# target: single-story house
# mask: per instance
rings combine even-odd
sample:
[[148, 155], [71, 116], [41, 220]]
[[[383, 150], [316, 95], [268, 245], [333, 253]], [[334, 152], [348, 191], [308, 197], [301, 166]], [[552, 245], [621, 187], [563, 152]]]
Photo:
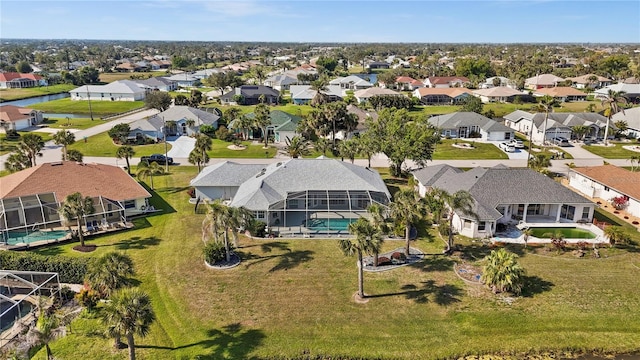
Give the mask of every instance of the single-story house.
[[606, 86], [611, 85], [613, 81], [605, 77], [593, 74], [587, 74], [581, 76], [568, 78], [565, 80], [572, 80], [573, 86], [579, 89], [587, 89], [585, 88], [593, 89], [597, 89]]
[[386, 84], [383, 82], [378, 81], [379, 87], [384, 88], [395, 89], [405, 91], [412, 91], [418, 88], [424, 87], [424, 84], [420, 81], [412, 78], [408, 76], [398, 76], [393, 84]]
[[525, 89], [535, 90], [543, 88], [548, 88], [555, 87], [562, 82], [566, 80], [562, 78], [551, 74], [542, 74], [529, 78], [525, 80]]
[[372, 97], [375, 96], [387, 95], [392, 96], [405, 96], [405, 95], [389, 89], [377, 87], [372, 87], [370, 88], [358, 90], [354, 92], [354, 96], [358, 102], [358, 103], [362, 103], [368, 100]]
[[413, 91], [413, 96], [418, 98], [422, 104], [427, 105], [456, 104], [462, 103], [467, 97], [472, 96], [471, 90], [464, 88], [419, 88]]
[[[302, 118], [279, 110], [271, 110], [270, 115], [271, 124], [267, 128], [268, 136], [273, 136], [275, 143], [285, 143], [287, 137], [292, 138], [297, 135], [297, 127]], [[262, 129], [254, 129], [253, 131], [249, 131], [248, 138], [251, 139], [263, 138]], [[253, 112], [246, 115], [249, 118], [253, 118], [256, 116]], [[235, 120], [229, 124], [229, 128], [235, 128]], [[236, 129], [239, 134], [243, 129]]]
[[257, 85], [242, 85], [222, 95], [220, 98], [223, 104], [255, 105], [264, 101], [264, 103], [274, 105], [279, 103], [280, 95], [279, 91], [267, 86]]
[[167, 78], [159, 77], [150, 77], [152, 78], [141, 80], [130, 80], [136, 83], [141, 87], [150, 91], [162, 91], [166, 92], [175, 91], [179, 88], [176, 82], [168, 80]]
[[[135, 121], [130, 124], [130, 130], [129, 139], [136, 140], [142, 137], [146, 137], [155, 140], [160, 140], [164, 138], [165, 132], [167, 136], [184, 135], [190, 136], [198, 133], [201, 125], [210, 125], [217, 129], [220, 116], [214, 113], [203, 111], [203, 110], [187, 106], [174, 106], [160, 113], [147, 118]], [[189, 125], [189, 120], [193, 120], [193, 125]], [[171, 122], [169, 126], [166, 122]]]
[[427, 122], [440, 129], [442, 137], [455, 138], [477, 138], [486, 141], [495, 141], [508, 140], [514, 138], [514, 130], [501, 123], [474, 112], [458, 112], [448, 114], [430, 117]]
[[548, 88], [541, 88], [534, 91], [533, 95], [538, 97], [549, 96], [554, 98], [562, 102], [577, 101], [585, 101], [587, 97], [587, 93], [585, 93], [572, 87], [552, 87]]
[[518, 97], [524, 100], [524, 99], [532, 97], [528, 93], [524, 93], [510, 87], [502, 86], [498, 86], [500, 87], [495, 87], [473, 90], [473, 95], [480, 98], [483, 103], [500, 102], [500, 103], [513, 102], [517, 96]]
[[120, 64], [115, 67], [116, 71], [123, 72], [130, 72], [145, 71], [149, 69], [150, 67], [149, 65], [145, 63], [146, 66], [143, 65], [138, 63], [129, 62], [125, 62]]
[[373, 62], [370, 62], [365, 66], [369, 69], [388, 69], [390, 68], [390, 64], [386, 62], [380, 61], [371, 61]]
[[461, 88], [465, 87], [470, 84], [470, 80], [466, 77], [462, 76], [458, 77], [459, 76], [452, 76], [438, 77], [435, 76], [426, 78], [423, 82], [425, 87], [430, 88], [455, 88], [453, 87]]
[[122, 168], [110, 165], [79, 163], [71, 161], [44, 163], [3, 177], [0, 189], [0, 229], [3, 237], [12, 231], [33, 231], [33, 229], [49, 228], [62, 226], [58, 210], [68, 195], [78, 192], [84, 196], [93, 198], [95, 211], [93, 215], [87, 215], [83, 221], [86, 227], [92, 221], [114, 223], [125, 221], [127, 217], [146, 213], [148, 205], [148, 200], [152, 195]]
[[19, 107], [11, 105], [0, 106], [0, 132], [5, 133], [9, 130], [14, 130], [19, 131], [36, 125], [42, 123], [43, 119], [43, 113], [40, 111], [32, 109]]
[[[516, 82], [508, 78], [499, 76], [493, 76], [495, 77], [490, 77], [485, 80], [484, 82], [479, 84], [479, 88], [482, 89], [488, 89], [496, 87], [507, 87], [512, 89], [516, 89], [517, 91], [517, 87]], [[494, 83], [494, 82], [498, 84], [497, 86]], [[497, 81], [495, 80], [498, 79]]]
[[618, 83], [601, 88], [594, 91], [596, 99], [601, 99], [605, 98], [608, 94], [609, 90], [616, 92], [624, 92], [627, 99], [632, 103], [636, 104], [640, 103], [640, 84], [634, 84]]
[[346, 77], [341, 77], [334, 79], [329, 82], [329, 85], [339, 85], [342, 89], [349, 90], [357, 90], [369, 88], [373, 87], [373, 84], [368, 81], [361, 78], [355, 75], [351, 75]]
[[185, 72], [186, 73], [176, 74], [171, 76], [163, 77], [170, 81], [174, 82], [180, 87], [192, 87], [200, 85], [200, 79], [196, 77], [189, 73]]
[[[545, 128], [545, 113], [537, 113], [533, 114], [522, 110], [517, 110], [504, 116], [505, 121], [505, 125], [528, 136], [533, 126], [532, 139], [534, 143], [542, 143], [544, 137], [548, 140], [558, 137], [564, 137], [568, 139], [576, 138], [573, 134], [572, 127], [582, 125], [590, 127], [590, 131], [584, 136], [598, 136], [603, 132], [607, 122], [607, 118], [600, 114], [596, 113], [549, 113], [546, 124], [546, 137], [542, 135]], [[615, 129], [612, 123], [609, 128]]]
[[3, 72], [0, 72], [0, 88], [6, 89], [7, 88], [27, 88], [39, 86], [46, 86], [47, 82], [42, 76], [32, 73]]
[[119, 80], [105, 85], [83, 85], [68, 92], [71, 94], [71, 100], [82, 100], [105, 101], [137, 101], [144, 100], [146, 94], [146, 90], [135, 82], [130, 80]]
[[358, 218], [366, 215], [367, 206], [375, 203], [386, 206], [392, 198], [378, 171], [334, 159], [324, 158], [316, 159], [292, 159], [267, 165], [241, 164], [226, 162], [206, 167], [191, 183], [200, 200], [224, 199], [228, 201], [231, 207], [244, 207], [253, 212], [257, 219], [264, 222], [272, 229], [282, 232], [302, 233], [347, 231], [347, 225]]
[[613, 115], [611, 119], [613, 123], [620, 121], [623, 121], [627, 123], [627, 129], [623, 132], [626, 136], [634, 138], [640, 138], [640, 107], [633, 107], [635, 108], [626, 109]]
[[565, 187], [548, 177], [531, 169], [519, 168], [510, 168], [500, 165], [490, 168], [477, 167], [465, 172], [445, 164], [414, 171], [413, 175], [417, 181], [419, 190], [423, 194], [432, 189], [440, 189], [452, 194], [460, 190], [468, 191], [474, 200], [473, 211], [477, 216], [470, 216], [456, 211], [453, 221], [454, 230], [462, 235], [474, 238], [485, 238], [495, 235], [497, 224], [522, 223], [563, 223], [592, 222], [595, 204], [589, 200]]
[[199, 70], [192, 73], [191, 76], [197, 79], [202, 80], [206, 79], [215, 74], [222, 72], [224, 72], [219, 69], [202, 69], [204, 70]]
[[[309, 103], [317, 94], [317, 90], [312, 90], [310, 85], [290, 85], [290, 91], [292, 102], [297, 105], [303, 105]], [[341, 100], [344, 96], [344, 90], [338, 85], [330, 85], [325, 88], [323, 93], [327, 96], [330, 102], [335, 101]]]
[[271, 87], [279, 91], [285, 90], [289, 90], [290, 86], [298, 84], [298, 80], [297, 75], [293, 75], [288, 73], [283, 73], [285, 74], [280, 74], [274, 75], [266, 79], [263, 84], [267, 86]]
[[569, 186], [575, 189], [581, 193], [592, 198], [598, 198], [603, 200], [608, 203], [614, 198], [621, 196], [628, 200], [628, 205], [623, 209], [633, 216], [640, 217], [640, 172], [632, 172], [623, 168], [612, 165], [603, 165], [601, 166], [572, 168], [569, 172]]

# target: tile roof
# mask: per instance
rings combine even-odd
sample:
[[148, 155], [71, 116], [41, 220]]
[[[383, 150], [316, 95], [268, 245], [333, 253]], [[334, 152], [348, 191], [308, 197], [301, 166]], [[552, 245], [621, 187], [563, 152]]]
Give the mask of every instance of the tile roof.
[[12, 105], [5, 105], [0, 107], [0, 121], [12, 122], [21, 121], [19, 120], [29, 119], [31, 116], [31, 112], [35, 110], [32, 109], [19, 107]]
[[640, 200], [640, 172], [634, 172], [612, 165], [601, 165], [603, 166], [587, 167], [582, 167], [570, 169], [570, 171], [580, 174], [602, 184], [619, 192], [635, 199]]
[[503, 86], [495, 87], [486, 89], [482, 89], [474, 90], [473, 93], [477, 95], [491, 97], [504, 97], [517, 96], [519, 95], [524, 96], [529, 94], [527, 94], [509, 87]]
[[568, 78], [565, 80], [570, 80], [575, 83], [584, 84], [590, 84], [591, 82], [592, 81], [588, 79], [592, 76], [594, 76], [597, 78], [596, 82], [611, 82], [612, 80], [605, 77], [593, 74], [587, 74], [581, 76]]
[[95, 197], [100, 196], [117, 201], [151, 197], [148, 191], [122, 169], [112, 165], [78, 163], [69, 161], [53, 163], [44, 163], [0, 178], [0, 198], [8, 198], [50, 192], [54, 192], [58, 201], [63, 201], [67, 195], [78, 192], [85, 196]]
[[587, 94], [583, 92], [572, 87], [552, 87], [550, 88], [545, 88], [537, 89], [533, 94], [540, 95], [548, 95], [553, 97], [574, 96], [582, 96], [586, 98]]
[[358, 90], [354, 91], [354, 96], [357, 98], [369, 98], [378, 95], [385, 95], [404, 96], [404, 95], [395, 91], [389, 89], [377, 87], [370, 87], [370, 88]]
[[39, 80], [43, 79], [43, 77], [39, 75], [31, 73], [27, 73], [7, 72], [0, 72], [0, 82], [5, 82], [13, 80], [18, 79], [24, 78], [34, 80]]
[[420, 88], [416, 90], [421, 97], [432, 95], [445, 95], [450, 97], [455, 98], [465, 93], [471, 95], [472, 95], [471, 89], [463, 88]]
[[556, 76], [552, 74], [542, 74], [529, 78], [525, 79], [525, 84], [532, 85], [541, 85], [543, 86], [554, 85], [560, 82], [564, 81], [564, 79], [560, 77]]
[[471, 81], [466, 77], [460, 76], [447, 76], [445, 77], [428, 77], [425, 81], [425, 83], [427, 79], [432, 84], [449, 84], [453, 82], [458, 82], [467, 83]]

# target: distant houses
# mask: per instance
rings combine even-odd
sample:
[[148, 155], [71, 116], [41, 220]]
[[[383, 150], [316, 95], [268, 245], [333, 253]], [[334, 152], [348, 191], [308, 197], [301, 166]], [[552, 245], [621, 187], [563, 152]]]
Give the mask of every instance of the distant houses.
[[470, 80], [466, 77], [460, 76], [461, 77], [455, 76], [448, 76], [442, 77], [435, 76], [426, 78], [423, 82], [425, 87], [430, 88], [442, 88], [465, 87], [471, 84]]
[[13, 130], [18, 131], [26, 129], [36, 125], [42, 123], [43, 119], [43, 113], [37, 110], [9, 105], [0, 106], [0, 132], [5, 133], [9, 130]]
[[445, 87], [441, 88], [418, 88], [413, 92], [413, 96], [419, 99], [422, 104], [427, 105], [453, 105], [462, 103], [467, 97], [472, 96], [472, 92], [466, 88], [450, 88]]
[[558, 87], [542, 88], [535, 90], [533, 94], [538, 97], [549, 96], [561, 102], [580, 101], [585, 101], [587, 97], [587, 93], [583, 92], [572, 87], [566, 87], [556, 86]]
[[41, 76], [36, 74], [30, 73], [4, 72], [0, 72], [0, 88], [4, 89], [11, 88], [28, 88], [47, 85], [46, 80]]
[[512, 103], [516, 98], [520, 98], [523, 101], [527, 102], [531, 101], [531, 95], [522, 92], [517, 90], [510, 87], [502, 86], [498, 86], [500, 87], [495, 87], [473, 90], [473, 95], [480, 98], [483, 103]]
[[533, 90], [544, 88], [550, 88], [558, 86], [558, 85], [566, 80], [562, 78], [551, 74], [542, 74], [529, 78], [527, 78], [524, 85], [526, 89]]
[[105, 85], [83, 85], [68, 92], [71, 94], [71, 100], [83, 100], [106, 101], [139, 101], [144, 100], [146, 94], [146, 90], [135, 82], [130, 80], [119, 80]]
[[242, 85], [222, 95], [220, 98], [223, 104], [254, 105], [262, 103], [273, 105], [278, 104], [280, 99], [280, 92], [270, 87], [261, 85]]
[[[529, 134], [533, 127], [532, 136], [532, 140], [536, 143], [542, 143], [544, 138], [547, 141], [557, 137], [564, 137], [568, 139], [575, 138], [572, 128], [579, 125], [589, 127], [589, 131], [585, 136], [597, 137], [604, 129], [608, 119], [601, 114], [584, 112], [582, 113], [549, 113], [548, 115], [544, 113], [531, 113], [521, 110], [517, 110], [504, 116], [506, 126], [524, 134]], [[611, 124], [611, 128], [616, 128]]]

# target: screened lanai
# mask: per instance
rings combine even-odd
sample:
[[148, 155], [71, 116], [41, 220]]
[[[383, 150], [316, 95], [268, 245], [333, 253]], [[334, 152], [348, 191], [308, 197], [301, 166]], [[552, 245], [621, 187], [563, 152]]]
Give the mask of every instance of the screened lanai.
[[268, 219], [268, 224], [277, 230], [294, 232], [345, 231], [350, 223], [365, 215], [368, 207], [372, 204], [379, 204], [385, 206], [390, 202], [386, 193], [366, 190], [306, 190], [308, 191], [288, 192], [285, 200], [279, 201], [269, 206], [268, 214], [256, 214], [259, 219], [261, 215], [266, 215]]

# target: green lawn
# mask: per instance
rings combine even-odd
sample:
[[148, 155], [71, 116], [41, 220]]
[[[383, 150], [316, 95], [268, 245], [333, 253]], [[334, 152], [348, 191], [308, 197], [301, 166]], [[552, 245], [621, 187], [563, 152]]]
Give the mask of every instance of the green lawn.
[[146, 77], [168, 76], [165, 71], [152, 71], [150, 72], [133, 72], [135, 73], [127, 72], [104, 73], [100, 73], [99, 79], [101, 82], [108, 83], [119, 80], [130, 80], [133, 75], [139, 76], [140, 75]]
[[[464, 283], [452, 272], [453, 260], [441, 255], [443, 243], [426, 236], [413, 245], [430, 254], [422, 263], [385, 272], [365, 274], [365, 291], [372, 296], [366, 304], [356, 304], [352, 298], [357, 288], [355, 258], [342, 256], [334, 240], [257, 240], [241, 239], [239, 252], [244, 260], [238, 268], [221, 271], [206, 269], [201, 254], [200, 225], [204, 215], [194, 214], [185, 190], [195, 171], [192, 167], [172, 167], [170, 176], [156, 176], [153, 205], [164, 210], [162, 214], [137, 220], [138, 229], [87, 241], [99, 245], [96, 253], [84, 254], [71, 251], [72, 244], [39, 249], [39, 253], [94, 257], [113, 250], [125, 252], [133, 258], [141, 288], [150, 294], [158, 319], [145, 339], [137, 339], [139, 359], [172, 359], [315, 358], [319, 355], [348, 358], [436, 359], [483, 353], [523, 354], [549, 350], [590, 350], [627, 352], [638, 349], [640, 342], [640, 300], [638, 296], [640, 252], [601, 248], [602, 259], [576, 258], [570, 252], [562, 255], [540, 250], [539, 255], [523, 254], [520, 260], [527, 273], [526, 293], [509, 304], [485, 288]], [[123, 359], [127, 350], [115, 354], [97, 319], [83, 318], [75, 321], [69, 334], [51, 345], [54, 357], [60, 358]], [[467, 255], [481, 258], [489, 249], [464, 241]], [[400, 241], [387, 241], [383, 247], [387, 250], [402, 246]]]
[[[69, 98], [65, 98], [32, 105], [31, 108], [51, 113], [90, 114], [89, 105], [89, 101], [82, 101], [80, 100], [74, 101]], [[120, 113], [144, 107], [144, 101], [136, 101], [132, 102], [128, 101], [91, 101], [91, 106], [94, 117], [97, 117]]]
[[[86, 142], [81, 139], [76, 139], [75, 143], [69, 146], [69, 149], [79, 150], [84, 156], [109, 157], [114, 157], [119, 146], [115, 144], [106, 132], [100, 134], [92, 136], [86, 139]], [[165, 154], [165, 147], [164, 143], [157, 143], [159, 144], [143, 145], [134, 145], [135, 157], [147, 156], [158, 153]], [[167, 144], [168, 149], [171, 150], [171, 145]]]
[[[13, 140], [7, 140], [5, 133], [0, 133], [0, 155], [3, 155], [9, 152], [16, 150], [16, 147], [20, 140], [20, 138]], [[52, 139], [52, 134], [48, 133], [40, 132], [29, 132], [19, 131], [18, 133], [22, 135], [27, 133], [31, 133], [36, 134], [41, 136], [45, 142]]]
[[262, 145], [257, 144], [255, 145], [250, 141], [246, 141], [241, 143], [247, 147], [243, 150], [232, 150], [227, 147], [233, 144], [232, 143], [213, 138], [212, 143], [212, 150], [208, 152], [210, 158], [271, 158], [275, 156], [276, 150], [273, 146], [269, 146], [269, 149], [265, 150]]
[[640, 155], [640, 153], [628, 150], [621, 147], [624, 145], [637, 145], [637, 143], [620, 143], [610, 142], [616, 146], [607, 147], [603, 146], [593, 145], [584, 145], [583, 148], [594, 154], [605, 158], [614, 159], [628, 159], [632, 156], [636, 156]]
[[31, 88], [13, 89], [0, 89], [0, 102], [5, 101], [9, 101], [16, 100], [44, 95], [61, 93], [69, 91], [77, 87], [72, 84], [57, 84], [59, 85], [44, 86]]
[[42, 123], [51, 128], [58, 129], [78, 129], [83, 130], [104, 123], [104, 121], [96, 119], [92, 120], [89, 118], [49, 118]]
[[[440, 144], [436, 144], [436, 149], [433, 155], [433, 160], [451, 160], [474, 159], [508, 159], [508, 155], [493, 144], [482, 143], [478, 142], [466, 141], [451, 139], [443, 139]], [[457, 148], [452, 145], [457, 142], [464, 143], [473, 143], [475, 147], [474, 149], [467, 149]]]

